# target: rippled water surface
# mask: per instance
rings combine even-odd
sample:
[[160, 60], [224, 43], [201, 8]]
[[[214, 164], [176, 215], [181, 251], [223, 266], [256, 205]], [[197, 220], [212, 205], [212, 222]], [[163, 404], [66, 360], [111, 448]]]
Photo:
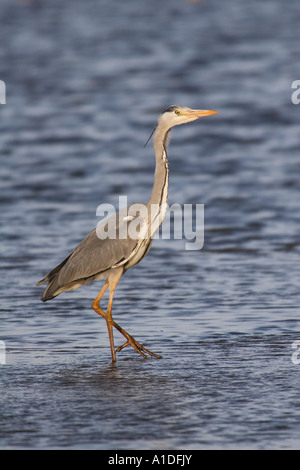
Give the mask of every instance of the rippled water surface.
[[[6, 105], [0, 105], [1, 249], [1, 321], [0, 340], [5, 342], [6, 364], [0, 364], [1, 402], [0, 448], [150, 449], [269, 448], [292, 449], [300, 448], [299, 358], [292, 342], [300, 340], [299, 191], [300, 187], [299, 126], [300, 107], [291, 103], [291, 83], [299, 78], [299, 2], [274, 0], [243, 2], [237, 0], [189, 2], [184, 0], [121, 1], [93, 0], [67, 2], [43, 0], [27, 2], [2, 0], [1, 12], [0, 79], [6, 83]], [[100, 289], [100, 282], [60, 296], [45, 304], [40, 302], [41, 288], [34, 287], [37, 280], [62, 260], [97, 223], [96, 208], [101, 203], [117, 204], [119, 195], [128, 195], [128, 203], [148, 199], [153, 182], [154, 160], [151, 144], [143, 148], [160, 112], [174, 102], [196, 108], [219, 110], [219, 114], [173, 130], [169, 153], [170, 167], [169, 203], [205, 204], [205, 241], [202, 251], [186, 251], [183, 240], [155, 240], [148, 256], [122, 279], [115, 294], [113, 317], [147, 347], [163, 356], [163, 360], [143, 359], [127, 348], [119, 353], [117, 365], [111, 366], [106, 324], [89, 306]], [[121, 344], [122, 338], [116, 335], [116, 343]]]

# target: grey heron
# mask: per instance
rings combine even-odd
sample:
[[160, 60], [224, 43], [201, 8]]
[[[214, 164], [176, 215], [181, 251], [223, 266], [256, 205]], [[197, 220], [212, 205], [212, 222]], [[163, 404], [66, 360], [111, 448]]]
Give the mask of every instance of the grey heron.
[[[49, 272], [37, 285], [48, 283], [40, 299], [45, 302], [66, 291], [74, 290], [95, 280], [104, 279], [104, 285], [92, 303], [92, 309], [106, 320], [110, 343], [112, 363], [116, 362], [116, 353], [130, 344], [142, 357], [152, 356], [160, 359], [161, 356], [150, 351], [144, 347], [115, 322], [112, 316], [112, 308], [114, 292], [121, 277], [127, 270], [138, 263], [148, 252], [151, 246], [154, 232], [158, 229], [165, 215], [168, 196], [169, 168], [167, 154], [168, 140], [170, 129], [175, 126], [193, 121], [201, 117], [217, 113], [217, 111], [207, 110], [195, 110], [182, 106], [177, 105], [168, 107], [160, 116], [153, 135], [154, 149], [156, 162], [153, 187], [149, 201], [143, 205], [147, 211], [138, 211], [133, 215], [129, 215], [132, 205], [114, 215], [109, 219], [103, 222], [102, 230], [108, 232], [106, 238], [98, 236], [99, 232], [95, 229], [56, 267]], [[115, 350], [113, 334], [114, 327], [125, 337], [125, 343]], [[124, 230], [134, 221], [139, 223], [138, 236], [131, 236]], [[109, 286], [109, 292], [108, 307], [105, 313], [100, 306], [100, 301]], [[110, 237], [109, 232], [113, 226], [115, 236]], [[120, 235], [126, 233], [126, 237]]]

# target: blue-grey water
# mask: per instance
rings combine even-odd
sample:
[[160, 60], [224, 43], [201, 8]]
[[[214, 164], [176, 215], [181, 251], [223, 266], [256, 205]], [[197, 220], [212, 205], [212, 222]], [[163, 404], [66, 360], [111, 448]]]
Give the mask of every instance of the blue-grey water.
[[[1, 340], [5, 345], [0, 366], [0, 448], [5, 449], [300, 449], [300, 357], [292, 344], [300, 339], [300, 197], [300, 107], [292, 103], [292, 82], [299, 79], [299, 38], [300, 6], [299, 1], [259, 0], [250, 1], [123, 0], [21, 1], [2, 0], [0, 12], [0, 79], [6, 83], [6, 104], [0, 104], [1, 248]], [[103, 202], [117, 205], [119, 195], [128, 195], [128, 202], [148, 200], [153, 182], [154, 158], [151, 143], [144, 147], [160, 111], [175, 103], [197, 108], [219, 110], [219, 114], [173, 130], [169, 152], [170, 168], [169, 204], [205, 204], [205, 241], [201, 251], [185, 251], [184, 240], [155, 240], [148, 256], [123, 277], [116, 292], [113, 312], [115, 320], [163, 359], [144, 359], [128, 348], [119, 353], [116, 365], [112, 366], [105, 322], [89, 306], [101, 287], [100, 281], [42, 304], [36, 281], [58, 264], [97, 223], [96, 207]], [[123, 339], [115, 334], [117, 346]]]

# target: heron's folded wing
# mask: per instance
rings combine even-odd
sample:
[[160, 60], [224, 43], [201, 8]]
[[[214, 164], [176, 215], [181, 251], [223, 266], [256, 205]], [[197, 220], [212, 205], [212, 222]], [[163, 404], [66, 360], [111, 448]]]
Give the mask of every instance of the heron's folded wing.
[[97, 228], [90, 232], [86, 237], [70, 254], [64, 261], [45, 276], [44, 280], [50, 282], [56, 277], [57, 285], [62, 286], [78, 280], [85, 279], [107, 270], [117, 264], [125, 262], [132, 254], [139, 241], [128, 236], [127, 227], [130, 220], [128, 217], [120, 217], [116, 214], [98, 224]]

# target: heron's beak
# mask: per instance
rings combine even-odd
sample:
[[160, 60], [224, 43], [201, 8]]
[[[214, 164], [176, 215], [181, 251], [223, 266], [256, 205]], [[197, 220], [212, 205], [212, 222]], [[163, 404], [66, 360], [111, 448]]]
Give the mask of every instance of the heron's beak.
[[188, 109], [187, 111], [183, 113], [187, 118], [189, 120], [194, 120], [204, 116], [207, 116], [218, 113], [218, 111], [210, 110], [196, 110]]

